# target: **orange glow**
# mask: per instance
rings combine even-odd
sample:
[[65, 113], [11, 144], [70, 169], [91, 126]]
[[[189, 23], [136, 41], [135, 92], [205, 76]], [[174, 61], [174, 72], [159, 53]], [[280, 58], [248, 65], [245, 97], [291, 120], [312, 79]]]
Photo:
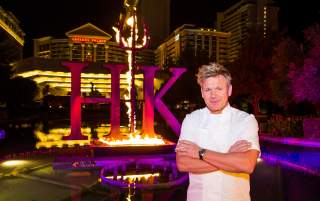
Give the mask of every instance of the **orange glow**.
[[69, 147], [73, 147], [76, 145], [82, 146], [86, 145], [90, 145], [90, 140], [91, 134], [90, 136], [91, 129], [89, 128], [82, 128], [81, 130], [82, 134], [89, 137], [89, 139], [87, 140], [62, 140], [63, 136], [65, 136], [69, 135], [71, 131], [70, 128], [57, 128], [55, 129], [50, 129], [48, 134], [40, 131], [35, 131], [35, 133], [36, 137], [40, 140], [36, 144], [36, 148], [38, 149], [42, 147], [47, 148], [56, 147], [60, 147], [60, 148], [65, 146]]
[[103, 138], [99, 139], [99, 141], [108, 146], [140, 146], [159, 145], [164, 145], [173, 144], [173, 143], [166, 141], [160, 136], [156, 135], [157, 134], [148, 135], [146, 134], [142, 136], [143, 135], [137, 134], [130, 134], [130, 135], [121, 139], [107, 138]]
[[1, 164], [2, 166], [11, 167], [15, 167], [24, 165], [28, 163], [27, 161], [21, 160], [10, 160], [6, 161]]
[[[117, 139], [105, 137], [103, 136], [107, 135], [110, 131], [110, 124], [104, 124], [94, 129], [97, 135], [98, 140], [101, 144], [101, 146], [110, 146], [114, 147], [119, 146], [138, 146], [161, 145], [172, 145], [173, 143], [169, 141], [163, 139], [160, 135], [154, 134], [149, 134], [140, 135], [140, 133], [131, 134], [127, 136], [125, 136], [121, 139]], [[46, 133], [39, 131], [35, 131], [35, 134], [39, 142], [36, 143], [36, 149], [43, 148], [60, 147], [73, 147], [77, 145], [80, 146], [86, 146], [84, 145], [90, 146], [92, 142], [91, 135], [92, 129], [88, 127], [80, 129], [83, 135], [88, 136], [88, 140], [63, 140], [63, 136], [68, 136], [71, 132], [70, 128], [60, 128], [50, 129], [48, 133]], [[121, 127], [120, 130], [121, 133], [127, 133], [128, 131], [126, 127]]]
[[[17, 75], [26, 78], [30, 78], [39, 84], [45, 83], [50, 85], [50, 87], [58, 87], [62, 88], [68, 92], [72, 91], [71, 90], [71, 74], [68, 72], [60, 72], [48, 71], [34, 70], [32, 71], [24, 72]], [[104, 74], [98, 73], [100, 74], [88, 73], [81, 73], [81, 92], [92, 92], [91, 86], [92, 88], [91, 83], [95, 83], [95, 88], [101, 93], [106, 93], [111, 92], [111, 74]], [[128, 80], [127, 74], [120, 74], [120, 79], [121, 77], [120, 84], [121, 82], [120, 88], [127, 88]], [[142, 83], [143, 74], [135, 74], [136, 78], [135, 82], [137, 86], [142, 86], [143, 82]]]
[[[148, 180], [149, 179], [153, 177], [159, 177], [160, 175], [160, 173], [155, 173], [151, 174], [144, 174], [128, 175], [118, 175], [116, 179], [121, 180], [119, 179], [128, 180], [131, 184], [131, 182], [140, 181], [142, 179]], [[113, 179], [114, 177], [112, 176], [108, 176], [105, 178], [109, 179]]]
[[[39, 76], [56, 77], [65, 77], [69, 78], [71, 77], [71, 73], [69, 72], [64, 72], [48, 71], [36, 70], [32, 70], [34, 71], [30, 71], [18, 74], [18, 75], [26, 78], [30, 77]], [[99, 73], [101, 74], [91, 73], [81, 73], [81, 78], [88, 78], [95, 79], [99, 78], [104, 79], [111, 79], [111, 74], [105, 74]], [[135, 78], [136, 77], [141, 79], [143, 78], [143, 74], [136, 74]], [[120, 78], [123, 79], [127, 78], [126, 77], [126, 75], [124, 74], [120, 74]]]
[[60, 147], [58, 148], [67, 147], [75, 147], [76, 145], [81, 146], [90, 145], [90, 141], [88, 140], [61, 140], [57, 141], [53, 141], [43, 142], [38, 142], [36, 145], [36, 149], [43, 148]]
[[126, 23], [130, 26], [133, 27], [133, 25], [134, 19], [132, 15], [131, 17], [127, 19]]

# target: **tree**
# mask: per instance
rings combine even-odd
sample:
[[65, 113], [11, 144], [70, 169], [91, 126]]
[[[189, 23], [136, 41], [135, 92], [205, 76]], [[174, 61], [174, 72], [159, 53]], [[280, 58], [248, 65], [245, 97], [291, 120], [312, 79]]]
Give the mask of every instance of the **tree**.
[[290, 38], [282, 38], [273, 53], [272, 60], [272, 78], [270, 82], [271, 94], [271, 100], [276, 103], [280, 106], [287, 108], [292, 101], [292, 94], [290, 88], [290, 84], [288, 76], [290, 62], [291, 63], [303, 64], [303, 51], [302, 47], [296, 42]]
[[272, 70], [271, 67], [272, 45], [269, 39], [263, 38], [262, 34], [251, 32], [250, 37], [246, 41], [243, 46], [240, 52], [239, 58], [228, 66], [230, 70], [233, 78], [233, 93], [235, 97], [243, 95], [248, 95], [250, 101], [254, 108], [254, 113], [259, 115], [259, 100], [268, 98], [270, 93], [269, 82]]
[[316, 24], [304, 30], [304, 36], [306, 47], [305, 45], [306, 51], [306, 56], [304, 59], [303, 65], [300, 68], [299, 64], [291, 64], [288, 75], [290, 79], [291, 92], [292, 90], [294, 100], [298, 102], [303, 101], [309, 101], [315, 104], [320, 104], [320, 56], [319, 58], [320, 52], [320, 24]]
[[8, 93], [6, 98], [7, 106], [9, 110], [9, 111], [14, 113], [25, 107], [31, 105], [38, 91], [37, 84], [32, 80], [26, 78], [20, 77], [15, 77], [10, 80], [10, 84], [8, 86]]
[[13, 73], [9, 64], [4, 63], [0, 63], [0, 103], [6, 103], [6, 98], [8, 94], [9, 91], [8, 88], [10, 81], [11, 76], [12, 78]]
[[13, 75], [12, 67], [9, 63], [13, 61], [19, 56], [20, 53], [17, 49], [13, 42], [8, 39], [8, 35], [4, 32], [0, 32], [0, 104], [6, 103], [5, 99], [7, 95], [9, 82], [10, 80]]

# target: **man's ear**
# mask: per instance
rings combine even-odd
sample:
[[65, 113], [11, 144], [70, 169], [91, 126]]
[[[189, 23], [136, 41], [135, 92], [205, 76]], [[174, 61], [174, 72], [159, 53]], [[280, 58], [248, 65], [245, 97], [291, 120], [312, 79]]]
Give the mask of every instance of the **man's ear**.
[[202, 99], [204, 97], [203, 94], [203, 90], [201, 85], [200, 88]]
[[232, 85], [230, 84], [228, 88], [228, 96], [231, 96], [232, 92]]

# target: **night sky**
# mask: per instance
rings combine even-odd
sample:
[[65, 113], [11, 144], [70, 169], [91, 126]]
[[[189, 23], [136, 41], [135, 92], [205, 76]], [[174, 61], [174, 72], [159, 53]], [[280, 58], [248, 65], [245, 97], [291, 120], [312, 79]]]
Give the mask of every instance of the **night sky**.
[[[7, 11], [11, 11], [18, 19], [21, 23], [20, 25], [26, 34], [25, 57], [32, 56], [32, 39], [45, 36], [63, 37], [65, 32], [78, 27], [86, 23], [90, 22], [109, 33], [113, 34], [111, 27], [115, 25], [119, 16], [123, 0], [94, 0], [86, 1], [64, 0], [54, 0], [38, 1], [32, 0], [28, 1], [14, 0], [1, 0], [0, 5]], [[179, 26], [186, 23], [210, 27], [214, 27], [214, 21], [216, 16], [215, 12], [221, 10], [237, 0], [199, 0], [195, 1], [177, 0], [172, 0], [171, 5], [171, 23], [170, 27], [172, 31]], [[320, 7], [317, 0], [307, 0], [303, 1], [291, 0], [274, 0], [280, 6], [279, 17], [280, 28], [283, 29], [287, 28], [289, 35], [296, 37], [301, 37], [302, 29], [316, 22], [320, 22]]]

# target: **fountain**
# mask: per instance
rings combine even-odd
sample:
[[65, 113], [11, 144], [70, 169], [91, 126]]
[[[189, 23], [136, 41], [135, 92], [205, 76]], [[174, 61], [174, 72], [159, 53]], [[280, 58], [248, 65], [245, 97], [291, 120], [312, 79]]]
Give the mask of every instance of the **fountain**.
[[[179, 135], [181, 124], [172, 113], [162, 100], [162, 98], [177, 80], [186, 70], [185, 68], [170, 68], [171, 76], [159, 91], [155, 94], [154, 82], [156, 73], [160, 68], [156, 66], [137, 66], [136, 61], [136, 50], [146, 47], [148, 41], [147, 30], [144, 24], [142, 40], [139, 36], [139, 31], [137, 23], [137, 6], [138, 0], [133, 1], [125, 0], [126, 12], [116, 30], [117, 34], [117, 40], [121, 47], [125, 49], [128, 55], [128, 64], [103, 64], [102, 67], [111, 72], [111, 97], [81, 97], [81, 72], [87, 67], [89, 63], [68, 61], [61, 64], [71, 71], [71, 81], [70, 128], [50, 130], [50, 135], [38, 131], [36, 134], [41, 141], [36, 144], [37, 148], [66, 147], [78, 147], [83, 151], [57, 155], [53, 164], [54, 170], [75, 170], [100, 169], [100, 180], [102, 184], [124, 189], [144, 189], [169, 188], [177, 186], [183, 183], [188, 179], [187, 175], [178, 172], [175, 162], [175, 156], [174, 151], [175, 143], [165, 139], [161, 135], [156, 133], [154, 127], [154, 110], [156, 109], [177, 136]], [[110, 125], [95, 129], [96, 139], [91, 138], [92, 128], [82, 128], [82, 119], [81, 112], [83, 104], [110, 104]], [[126, 71], [129, 95], [125, 97], [127, 102], [129, 122], [128, 129], [120, 126], [120, 74]], [[137, 128], [136, 119], [135, 77], [138, 70], [143, 74], [143, 113], [141, 128]]]

